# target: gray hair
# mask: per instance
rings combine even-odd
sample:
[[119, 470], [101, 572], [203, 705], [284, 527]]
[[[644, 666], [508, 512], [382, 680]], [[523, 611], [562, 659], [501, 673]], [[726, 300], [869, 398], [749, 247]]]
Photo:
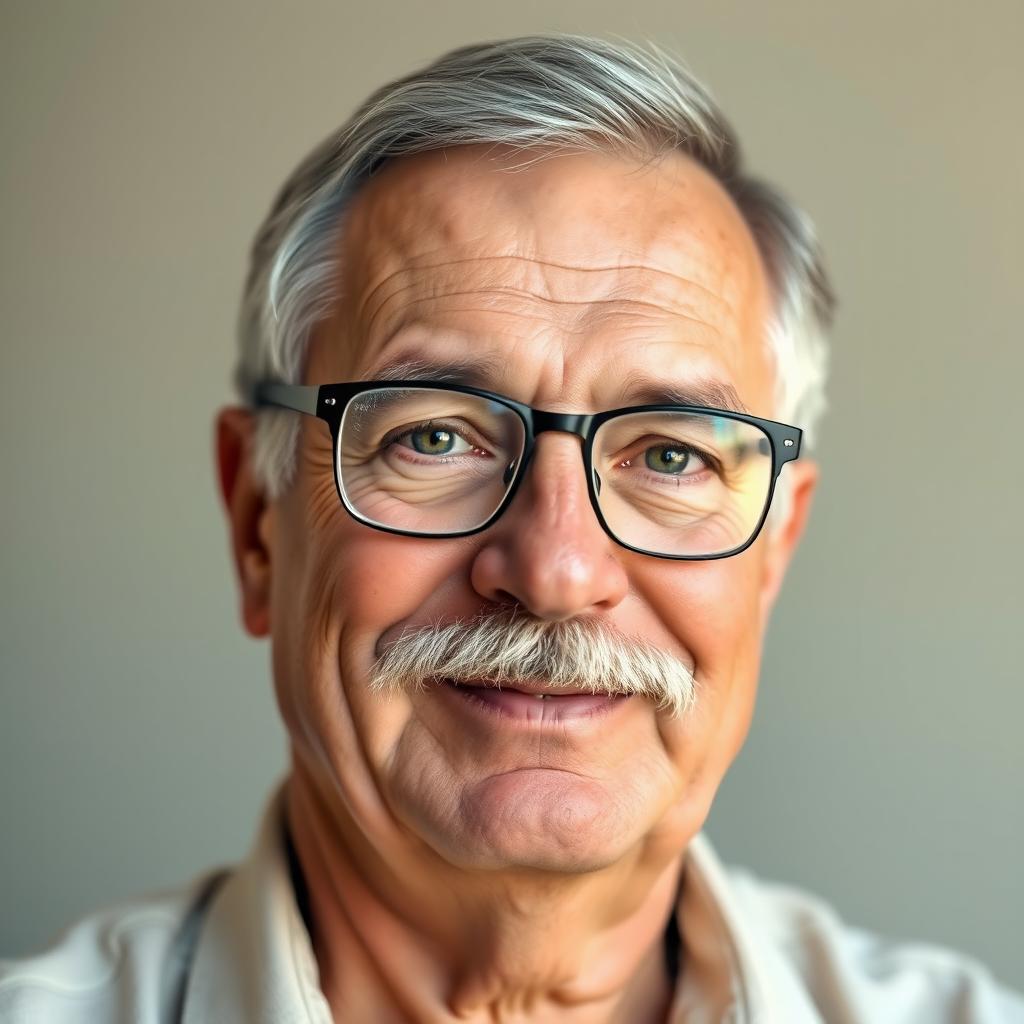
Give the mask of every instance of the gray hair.
[[585, 691], [594, 694], [644, 697], [653, 701], [658, 709], [676, 718], [691, 713], [697, 698], [697, 685], [692, 669], [677, 657], [655, 645], [620, 633], [608, 624], [585, 618], [545, 621], [522, 613], [517, 606], [463, 620], [433, 624], [404, 631], [386, 650], [372, 668], [370, 689], [378, 693], [391, 694], [425, 689], [442, 682], [479, 683], [482, 679], [492, 686], [515, 689], [518, 684], [543, 680], [549, 693]]
[[[696, 160], [721, 182], [745, 217], [761, 253], [772, 288], [774, 309], [765, 333], [776, 367], [776, 417], [801, 427], [810, 446], [825, 406], [826, 338], [835, 304], [812, 221], [772, 186], [742, 173], [738, 140], [704, 86], [680, 63], [656, 48], [570, 35], [544, 35], [473, 45], [453, 50], [422, 70], [383, 86], [298, 165], [283, 187], [255, 239], [240, 314], [241, 353], [235, 383], [246, 400], [255, 382], [268, 377], [288, 383], [300, 383], [310, 332], [338, 299], [337, 239], [344, 208], [360, 186], [383, 162], [405, 155], [470, 144], [499, 144], [530, 153], [609, 151], [648, 159], [676, 150]], [[263, 410], [258, 419], [254, 454], [255, 474], [272, 499], [285, 492], [294, 475], [300, 418], [289, 412]]]

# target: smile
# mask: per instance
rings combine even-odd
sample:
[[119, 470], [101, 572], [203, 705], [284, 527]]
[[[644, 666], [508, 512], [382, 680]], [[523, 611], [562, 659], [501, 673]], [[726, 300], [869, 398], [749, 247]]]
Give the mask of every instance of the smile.
[[517, 682], [515, 686], [501, 686], [485, 681], [455, 681], [445, 679], [438, 688], [444, 693], [457, 699], [461, 707], [477, 716], [487, 716], [493, 724], [495, 719], [504, 719], [506, 723], [532, 727], [587, 720], [602, 717], [630, 699], [627, 695], [594, 694], [588, 691], [570, 691], [554, 688], [549, 684]]

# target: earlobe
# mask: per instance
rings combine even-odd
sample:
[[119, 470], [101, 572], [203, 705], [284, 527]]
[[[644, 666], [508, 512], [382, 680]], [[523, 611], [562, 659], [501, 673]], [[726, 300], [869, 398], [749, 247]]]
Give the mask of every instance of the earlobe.
[[216, 417], [215, 439], [219, 489], [229, 528], [234, 563], [239, 584], [242, 623], [247, 632], [254, 637], [265, 637], [270, 631], [271, 568], [270, 519], [271, 510], [262, 488], [255, 479], [251, 453], [255, 421], [251, 411], [238, 407], [229, 407], [221, 410]]
[[762, 622], [766, 622], [777, 597], [787, 568], [805, 529], [819, 475], [818, 464], [808, 459], [801, 459], [786, 466], [783, 470], [783, 475], [789, 474], [785, 485], [788, 489], [788, 507], [782, 520], [774, 524], [766, 524], [767, 538], [767, 552], [762, 580], [761, 597]]

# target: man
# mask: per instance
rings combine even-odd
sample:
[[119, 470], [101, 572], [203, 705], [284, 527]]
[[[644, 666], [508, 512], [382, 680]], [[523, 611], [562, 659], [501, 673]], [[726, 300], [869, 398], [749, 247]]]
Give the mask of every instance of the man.
[[817, 472], [806, 454], [820, 410], [831, 293], [810, 221], [770, 188], [743, 175], [735, 139], [701, 86], [664, 56], [594, 40], [552, 36], [465, 48], [380, 91], [293, 173], [257, 238], [243, 305], [240, 385], [251, 404], [219, 413], [216, 449], [247, 631], [271, 638], [276, 695], [291, 739], [291, 774], [271, 800], [253, 852], [240, 867], [77, 924], [53, 950], [0, 975], [0, 1013], [5, 1021], [390, 1022], [967, 1021], [1024, 1020], [1024, 1005], [973, 964], [931, 948], [896, 949], [840, 925], [826, 906], [803, 894], [724, 871], [700, 831], [717, 788], [749, 729], [766, 621], [807, 516]]

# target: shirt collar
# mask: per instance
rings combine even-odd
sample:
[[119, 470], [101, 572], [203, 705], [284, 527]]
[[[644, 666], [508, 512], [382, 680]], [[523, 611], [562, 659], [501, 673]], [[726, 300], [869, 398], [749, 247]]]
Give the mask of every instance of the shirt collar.
[[334, 1024], [328, 1004], [319, 987], [319, 974], [310, 939], [300, 914], [289, 874], [284, 844], [286, 779], [277, 786], [267, 804], [251, 851], [225, 882], [212, 901], [197, 943], [184, 999], [181, 1024], [310, 1024]]
[[671, 1024], [812, 1024], [822, 1024], [822, 1020], [807, 995], [797, 973], [783, 957], [767, 929], [768, 921], [740, 902], [727, 874], [705, 833], [700, 833], [689, 842], [676, 913], [684, 944], [682, 973], [669, 1019]]
[[[277, 786], [267, 803], [257, 835], [247, 857], [227, 879], [212, 900], [196, 944], [181, 1015], [182, 1024], [205, 1024], [212, 1019], [224, 1024], [332, 1024], [331, 1010], [319, 987], [317, 963], [290, 877], [285, 838], [285, 780]], [[675, 919], [682, 936], [682, 974], [671, 1003], [670, 1024], [776, 1024], [820, 1024], [820, 1019], [799, 985], [799, 981], [752, 916], [736, 900], [725, 871], [706, 836], [699, 834], [689, 843]]]

